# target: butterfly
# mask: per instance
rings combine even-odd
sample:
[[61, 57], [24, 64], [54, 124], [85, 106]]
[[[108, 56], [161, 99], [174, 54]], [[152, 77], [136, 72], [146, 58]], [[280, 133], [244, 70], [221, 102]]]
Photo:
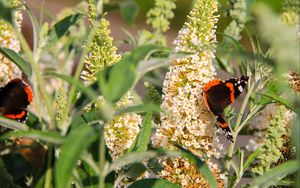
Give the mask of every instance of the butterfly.
[[21, 122], [25, 121], [27, 117], [27, 113], [26, 109], [28, 105], [32, 102], [33, 98], [33, 92], [30, 86], [21, 79], [17, 78], [12, 80], [8, 83], [8, 84], [1, 88], [0, 89], [0, 114], [7, 118], [16, 120]]
[[247, 76], [242, 76], [239, 78], [232, 78], [225, 81], [223, 81], [219, 79], [215, 79], [211, 81], [204, 85], [202, 94], [205, 104], [210, 111], [217, 117], [217, 122], [218, 124], [222, 129], [225, 133], [227, 139], [233, 142], [233, 138], [228, 124], [225, 119], [224, 114], [224, 109], [234, 102], [238, 96], [242, 93], [244, 89], [247, 84], [249, 77]]

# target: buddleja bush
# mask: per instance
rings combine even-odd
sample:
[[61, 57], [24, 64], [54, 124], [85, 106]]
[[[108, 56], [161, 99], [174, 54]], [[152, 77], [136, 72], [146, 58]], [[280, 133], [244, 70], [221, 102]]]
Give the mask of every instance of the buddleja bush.
[[[127, 24], [133, 24], [138, 14], [139, 5], [135, 0], [117, 1], [85, 0], [74, 7], [65, 9], [53, 17], [50, 23], [44, 22], [43, 17], [36, 17], [25, 2], [17, 0], [0, 0], [0, 87], [4, 87], [13, 79], [20, 78], [29, 84], [33, 91], [33, 102], [27, 107], [28, 117], [26, 121], [20, 122], [4, 117], [4, 101], [12, 105], [22, 105], [14, 101], [0, 88], [0, 109], [0, 187], [131, 187], [275, 187], [299, 185], [299, 94], [300, 90], [299, 51], [299, 1], [285, 0], [279, 12], [271, 11], [270, 6], [250, 0], [217, 1], [213, 0], [194, 0], [184, 23], [173, 42], [166, 32], [170, 29], [170, 22], [175, 16], [176, 6], [183, 2], [172, 0], [156, 0], [145, 15], [148, 29], [140, 29], [134, 34], [124, 30], [125, 36], [120, 42], [112, 37], [108, 18], [111, 10], [118, 10]], [[239, 77], [246, 74], [249, 79], [245, 92], [234, 105], [226, 109], [225, 114], [233, 136], [233, 142], [227, 140], [216, 124], [216, 117], [208, 110], [201, 94], [205, 84], [216, 78]], [[21, 31], [22, 18], [25, 14], [29, 16], [32, 26], [33, 36], [32, 47], [28, 43]], [[142, 95], [136, 90], [139, 83], [143, 84], [146, 93]], [[124, 43], [129, 44], [131, 50], [123, 51], [117, 49]], [[47, 11], [42, 3], [39, 13], [44, 16]], [[247, 144], [242, 146], [238, 143], [247, 137]]]

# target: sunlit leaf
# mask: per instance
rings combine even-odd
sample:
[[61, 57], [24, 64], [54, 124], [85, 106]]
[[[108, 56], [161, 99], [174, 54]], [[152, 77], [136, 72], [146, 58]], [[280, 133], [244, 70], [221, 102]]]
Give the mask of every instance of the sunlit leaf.
[[143, 152], [147, 150], [148, 144], [151, 136], [152, 126], [152, 112], [148, 112], [145, 117], [143, 123], [142, 127], [135, 141], [131, 147], [129, 148], [127, 153], [132, 152]]

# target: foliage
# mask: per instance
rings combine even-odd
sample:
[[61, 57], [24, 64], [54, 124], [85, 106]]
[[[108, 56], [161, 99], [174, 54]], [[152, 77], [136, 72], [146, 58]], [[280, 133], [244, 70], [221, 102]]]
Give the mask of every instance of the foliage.
[[[284, 0], [280, 12], [273, 12], [268, 4], [251, 0], [218, 1], [214, 0], [194, 0], [188, 16], [174, 14], [175, 8], [180, 11], [182, 7], [174, 0], [156, 0], [144, 16], [136, 0], [116, 1], [87, 0], [73, 7], [62, 10], [58, 15], [49, 15], [44, 4], [38, 5], [41, 16], [37, 18], [25, 1], [14, 0], [0, 0], [0, 182], [3, 187], [101, 187], [248, 187], [291, 186], [299, 184], [299, 118], [300, 112], [299, 87], [299, 0]], [[205, 84], [215, 78], [238, 77], [242, 75], [250, 76], [246, 90], [233, 106], [227, 109], [225, 115], [233, 135], [233, 143], [226, 140], [222, 132], [217, 131], [216, 119], [207, 108], [201, 93]], [[21, 89], [10, 95], [3, 95], [3, 87], [14, 78], [20, 78], [27, 82], [34, 92], [33, 103], [27, 107], [28, 117], [24, 123], [4, 118], [4, 102], [11, 102], [9, 96], [20, 93]], [[143, 21], [151, 28], [140, 28], [134, 33], [124, 30], [126, 36], [119, 40], [115, 34], [114, 21], [109, 21], [116, 10], [130, 27]], [[28, 14], [32, 28], [32, 46], [27, 42], [21, 28], [22, 14]], [[173, 23], [185, 16], [187, 20], [174, 38], [168, 34], [174, 32]], [[247, 146], [239, 146], [245, 134], [250, 138]], [[46, 14], [52, 19], [50, 25], [44, 18]], [[251, 184], [244, 183], [243, 178], [250, 178]]]

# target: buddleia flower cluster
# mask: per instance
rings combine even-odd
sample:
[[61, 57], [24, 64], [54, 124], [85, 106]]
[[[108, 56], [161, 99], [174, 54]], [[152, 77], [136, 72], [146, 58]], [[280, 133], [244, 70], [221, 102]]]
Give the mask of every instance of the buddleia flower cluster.
[[285, 0], [283, 3], [283, 11], [281, 15], [282, 22], [287, 24], [290, 25], [299, 25], [299, 20], [300, 6], [300, 2], [297, 0]]
[[147, 24], [150, 24], [155, 31], [164, 32], [168, 30], [169, 28], [170, 23], [168, 20], [173, 18], [174, 16], [174, 14], [172, 10], [176, 8], [175, 1], [176, 0], [155, 0], [155, 7], [151, 9], [147, 12]]
[[[104, 134], [105, 141], [112, 159], [116, 159], [118, 158], [127, 151], [127, 149], [131, 146], [139, 132], [141, 124], [142, 124], [142, 120], [141, 116], [135, 113], [125, 113], [118, 116], [116, 116], [110, 121], [105, 125]], [[116, 109], [120, 109], [124, 108], [133, 104], [133, 99], [132, 94], [128, 93], [116, 104]]]
[[[85, 82], [86, 85], [89, 85], [95, 82], [97, 78], [96, 74], [100, 71], [111, 66], [116, 63], [121, 59], [120, 55], [116, 53], [117, 49], [113, 44], [113, 40], [110, 36], [109, 23], [105, 18], [101, 18], [97, 27], [95, 35], [91, 43], [86, 47], [89, 49], [89, 53], [85, 60], [85, 69], [86, 70], [82, 71], [81, 77]], [[104, 137], [106, 145], [112, 158], [112, 159], [116, 159], [122, 155], [129, 148], [136, 138], [139, 131], [142, 120], [141, 116], [135, 113], [125, 113], [120, 115], [116, 116], [111, 120], [105, 124], [104, 133]], [[129, 92], [119, 100], [115, 106], [115, 110], [119, 110], [129, 106], [133, 104], [133, 95]], [[89, 15], [90, 22], [92, 26], [96, 23], [95, 21], [97, 13], [96, 12], [96, 8], [94, 2], [90, 0], [89, 3], [90, 10]], [[95, 108], [99, 108], [105, 101], [104, 96], [99, 96], [97, 103], [95, 104]], [[89, 111], [93, 109], [91, 109], [91, 105], [87, 105], [89, 106], [85, 109]]]
[[300, 93], [300, 75], [294, 72], [292, 72], [288, 74], [288, 78], [290, 85], [294, 92], [298, 93], [299, 95]]
[[253, 168], [252, 167], [252, 172], [259, 174], [263, 174], [269, 170], [272, 166], [276, 164], [281, 160], [285, 160], [286, 157], [285, 148], [289, 141], [291, 130], [290, 124], [295, 114], [283, 106], [277, 106], [277, 109], [273, 117], [266, 122], [263, 123], [267, 125], [266, 131], [265, 129], [263, 144], [259, 149], [262, 152], [258, 156], [255, 164]]
[[97, 27], [96, 32], [92, 41], [92, 42], [85, 47], [89, 49], [89, 54], [85, 58], [85, 69], [86, 70], [82, 71], [81, 77], [84, 81], [86, 85], [90, 85], [96, 81], [96, 73], [116, 63], [121, 59], [120, 55], [116, 53], [117, 49], [113, 44], [113, 39], [110, 35], [111, 32], [109, 28], [109, 22], [105, 18], [101, 18], [97, 26], [95, 26], [96, 15], [97, 15], [96, 11], [96, 7], [93, 0], [89, 0], [89, 20], [92, 27]]
[[[183, 28], [179, 31], [177, 39], [174, 41], [175, 47], [175, 51], [181, 51], [195, 53], [189, 56], [177, 59], [172, 62], [163, 84], [163, 95], [161, 107], [167, 112], [161, 115], [161, 124], [152, 138], [153, 145], [157, 147], [165, 147], [172, 150], [177, 149], [172, 145], [175, 143], [180, 145], [202, 158], [219, 157], [221, 146], [216, 135], [215, 118], [207, 108], [204, 103], [201, 94], [203, 86], [208, 82], [213, 79], [216, 73], [212, 64], [216, 39], [215, 32], [218, 16], [215, 14], [218, 10], [216, 1], [196, 0], [194, 6], [188, 17], [190, 19], [184, 24]], [[186, 159], [180, 158], [162, 158], [161, 161], [163, 168], [159, 176], [186, 187], [208, 187], [207, 183], [201, 175], [196, 169], [194, 165], [190, 164]], [[212, 165], [208, 160], [213, 173], [218, 181], [218, 186], [223, 187], [222, 175], [216, 165]]]
[[155, 6], [148, 11], [146, 17], [147, 15], [147, 19], [146, 23], [152, 26], [152, 28], [153, 32], [147, 31], [148, 30], [143, 30], [140, 34], [139, 42], [140, 44], [151, 43], [158, 44], [164, 46], [165, 46], [167, 42], [166, 37], [162, 34], [165, 32], [170, 28], [170, 21], [168, 21], [174, 17], [174, 15], [173, 11], [176, 7], [175, 0], [155, 0]]
[[[12, 25], [6, 21], [2, 19], [0, 19], [0, 46], [3, 48], [8, 48], [15, 51], [15, 52], [19, 52], [20, 50], [20, 44], [14, 32], [14, 29]], [[16, 65], [11, 61], [3, 55], [0, 52], [0, 87], [2, 87], [7, 84], [10, 80], [17, 78], [21, 78], [22, 77], [22, 73], [18, 66]], [[23, 14], [19, 11], [14, 11], [14, 16], [15, 22], [18, 27], [19, 31], [21, 29], [22, 15]], [[11, 7], [15, 7], [19, 5], [19, 1], [10, 1]]]
[[87, 47], [89, 49], [89, 53], [87, 57], [85, 59], [85, 70], [82, 72], [81, 77], [85, 82], [85, 84], [90, 85], [90, 84], [95, 82], [96, 80], [96, 73], [114, 64], [119, 61], [121, 57], [120, 55], [116, 53], [117, 48], [113, 45], [113, 41], [112, 37], [109, 36], [111, 32], [108, 28], [109, 24], [109, 23], [106, 19], [102, 18], [99, 22], [98, 29], [97, 27], [96, 33], [93, 40]]
[[244, 28], [247, 14], [246, 13], [247, 9], [246, 2], [245, 0], [234, 0], [232, 3], [232, 8], [229, 12], [229, 14], [232, 19], [232, 20], [225, 30], [224, 29], [224, 33], [232, 37], [237, 40], [240, 40], [241, 38], [240, 33]]

